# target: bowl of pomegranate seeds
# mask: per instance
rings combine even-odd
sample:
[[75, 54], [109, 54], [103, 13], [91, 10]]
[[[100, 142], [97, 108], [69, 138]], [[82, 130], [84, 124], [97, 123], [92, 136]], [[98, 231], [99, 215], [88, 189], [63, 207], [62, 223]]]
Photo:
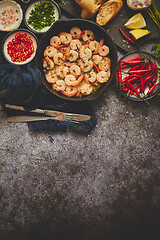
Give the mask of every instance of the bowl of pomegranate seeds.
[[145, 101], [150, 99], [158, 93], [160, 89], [160, 74], [158, 69], [158, 65], [160, 65], [159, 61], [154, 56], [149, 53], [145, 52], [139, 52], [131, 52], [127, 54], [119, 60], [119, 62], [116, 79], [118, 88], [123, 95], [128, 98], [132, 100], [139, 101]]
[[25, 29], [19, 29], [9, 33], [6, 37], [4, 41], [3, 48], [3, 52], [4, 56], [8, 62], [18, 65], [23, 65], [29, 63], [35, 57], [37, 46], [37, 39], [35, 35], [29, 31]]

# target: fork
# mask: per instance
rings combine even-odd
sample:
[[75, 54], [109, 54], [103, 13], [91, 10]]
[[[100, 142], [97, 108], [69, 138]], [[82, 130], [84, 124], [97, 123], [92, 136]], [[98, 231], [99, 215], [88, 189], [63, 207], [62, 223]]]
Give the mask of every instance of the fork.
[[64, 113], [60, 114], [53, 118], [56, 120], [63, 121], [68, 121], [72, 122], [79, 123], [78, 119], [80, 118], [78, 116], [74, 116], [73, 114], [68, 113], [62, 114]]

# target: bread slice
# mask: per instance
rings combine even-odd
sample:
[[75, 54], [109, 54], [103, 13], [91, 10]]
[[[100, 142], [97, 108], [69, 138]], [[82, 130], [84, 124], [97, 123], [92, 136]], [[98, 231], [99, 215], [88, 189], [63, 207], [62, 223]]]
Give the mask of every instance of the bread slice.
[[85, 9], [91, 14], [95, 14], [98, 10], [100, 7], [102, 3], [102, 1], [100, 0], [96, 1], [98, 0], [75, 0], [81, 7]]
[[100, 8], [97, 15], [96, 19], [96, 23], [102, 26], [106, 25], [106, 24], [116, 16], [121, 9], [124, 3], [124, 0], [110, 0], [106, 2], [100, 7]]

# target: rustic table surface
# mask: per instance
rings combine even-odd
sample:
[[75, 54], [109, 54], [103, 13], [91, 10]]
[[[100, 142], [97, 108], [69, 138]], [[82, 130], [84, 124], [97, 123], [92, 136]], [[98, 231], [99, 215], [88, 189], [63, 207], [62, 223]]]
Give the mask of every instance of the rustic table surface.
[[[103, 96], [92, 104], [97, 117], [97, 124], [90, 134], [77, 134], [70, 131], [62, 132], [30, 132], [26, 123], [7, 123], [7, 117], [4, 112], [0, 110], [0, 198], [0, 239], [4, 240], [69, 240], [102, 240], [107, 239], [111, 240], [126, 239], [155, 239], [156, 234], [160, 240], [160, 123], [160, 96], [155, 97], [147, 103], [132, 102], [120, 95], [113, 81], [109, 86]], [[119, 58], [125, 54], [117, 49]]]

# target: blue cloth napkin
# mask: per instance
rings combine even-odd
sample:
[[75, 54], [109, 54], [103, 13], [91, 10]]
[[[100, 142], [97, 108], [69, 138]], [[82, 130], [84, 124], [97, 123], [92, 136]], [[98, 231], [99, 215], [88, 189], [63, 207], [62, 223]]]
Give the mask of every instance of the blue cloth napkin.
[[[79, 124], [75, 123], [67, 122], [63, 122], [55, 120], [51, 120], [32, 122], [28, 123], [29, 130], [34, 131], [40, 131], [44, 130], [49, 131], [59, 131], [57, 130], [65, 131], [69, 129], [75, 132], [89, 133], [93, 129], [97, 122], [96, 117], [94, 113], [90, 104], [85, 102], [78, 102], [72, 102], [61, 99], [55, 96], [46, 89], [41, 82], [41, 74], [39, 70], [35, 66], [34, 61], [23, 66], [20, 66], [8, 63], [4, 58], [2, 53], [0, 53], [0, 91], [7, 89], [7, 93], [6, 97], [2, 101], [3, 107], [5, 103], [24, 106], [28, 110], [37, 108], [54, 110], [68, 112], [78, 113], [90, 115], [91, 119], [87, 121], [81, 122]], [[28, 115], [31, 113], [25, 112], [12, 110], [4, 107], [4, 110], [8, 116], [17, 115]]]

